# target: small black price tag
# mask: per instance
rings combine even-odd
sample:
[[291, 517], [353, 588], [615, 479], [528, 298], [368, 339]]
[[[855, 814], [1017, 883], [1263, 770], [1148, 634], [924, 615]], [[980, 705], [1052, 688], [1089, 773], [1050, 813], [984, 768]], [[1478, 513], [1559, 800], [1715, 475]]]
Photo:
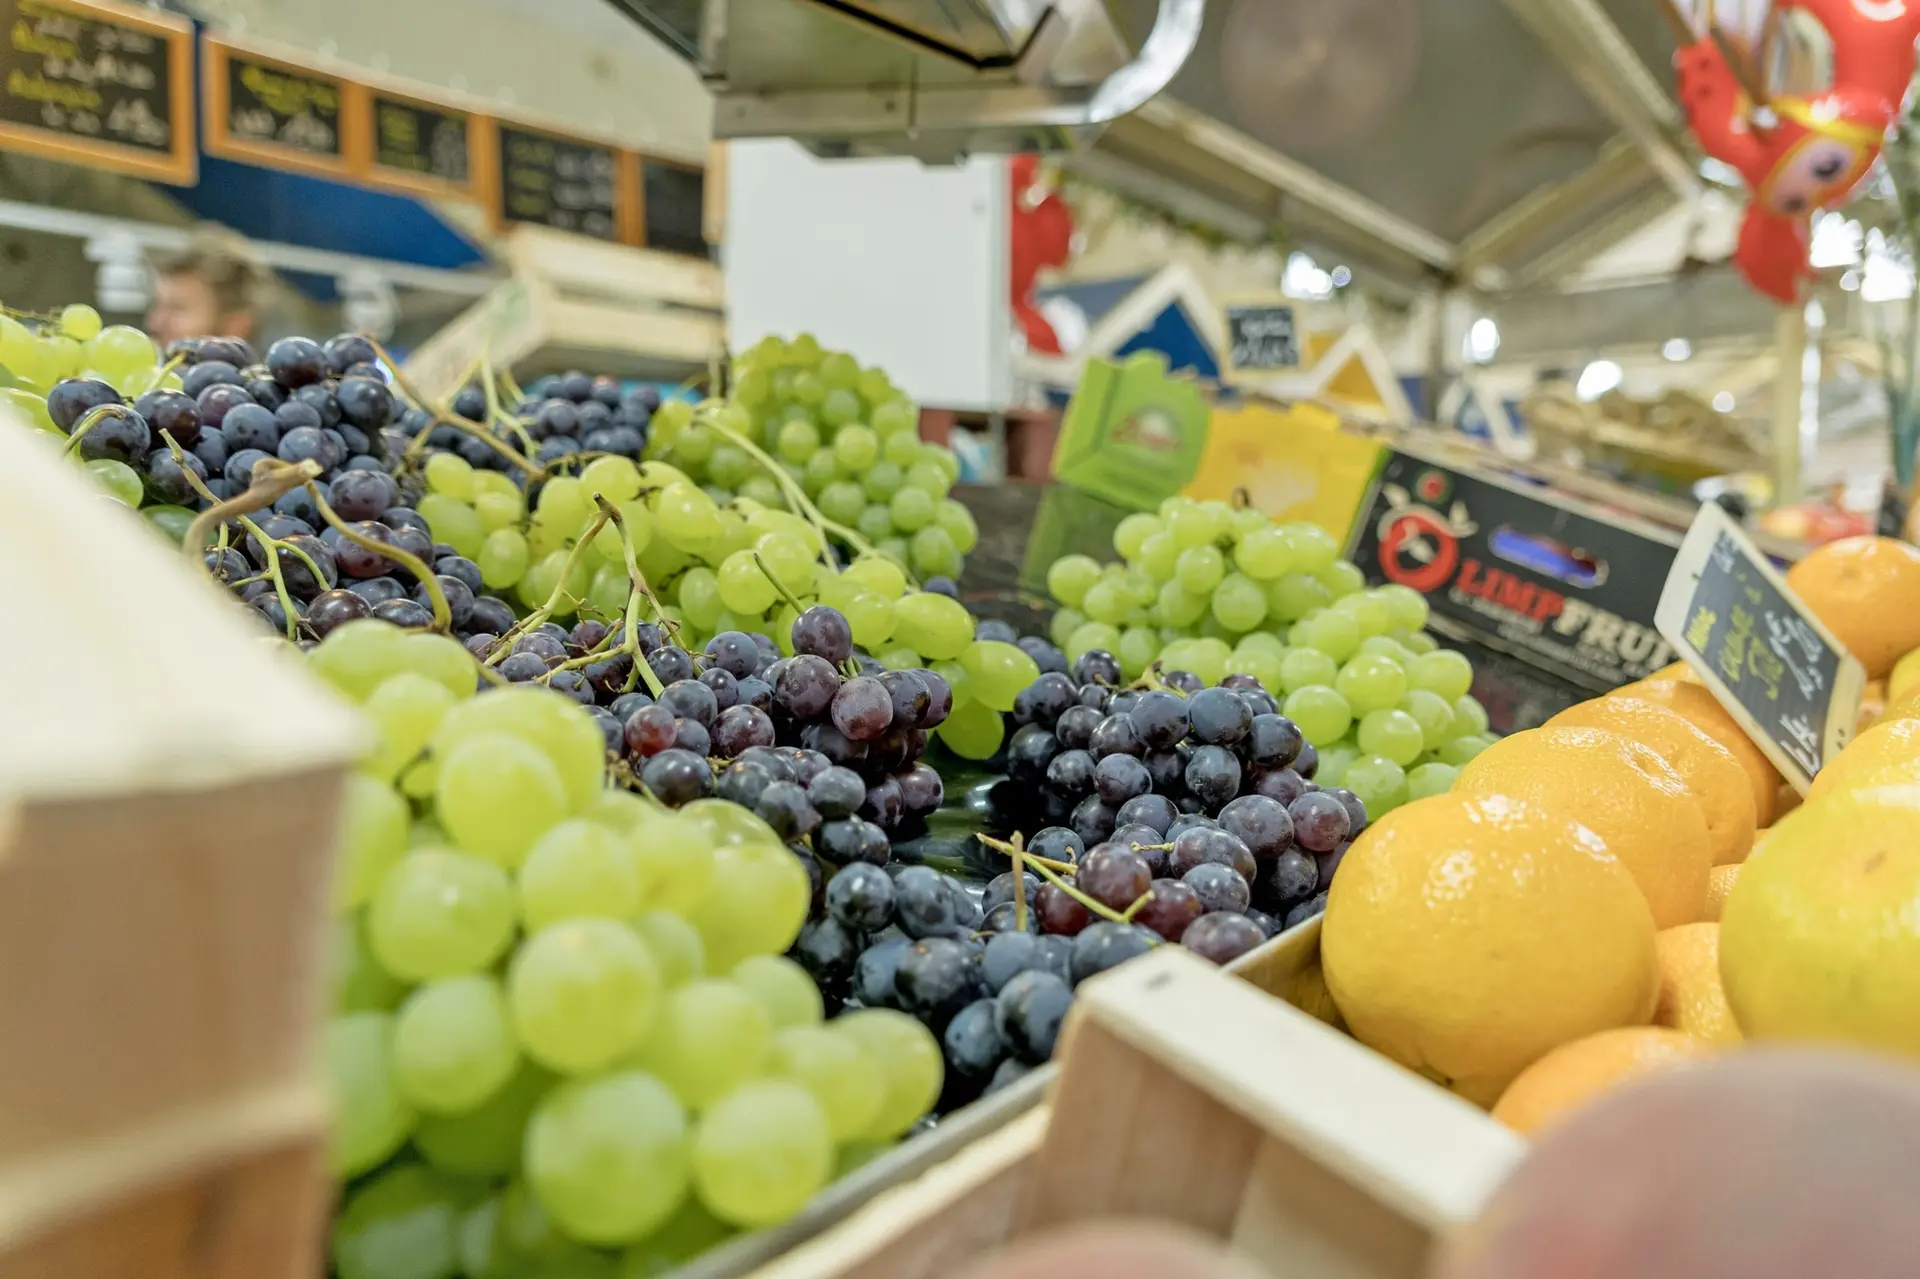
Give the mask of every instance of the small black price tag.
[[1739, 526], [1715, 503], [1702, 506], [1673, 563], [1656, 616], [1656, 625], [1715, 696], [1802, 795], [1823, 765], [1851, 739], [1865, 685], [1865, 670], [1796, 595]]
[[611, 241], [620, 241], [624, 214], [621, 204], [621, 153], [617, 148], [501, 122], [496, 125], [498, 181], [495, 215], [498, 224], [531, 223]]
[[368, 150], [366, 176], [375, 183], [426, 194], [472, 195], [474, 166], [470, 143], [472, 117], [464, 111], [378, 88], [368, 89], [371, 140]]
[[207, 148], [211, 153], [281, 169], [330, 176], [343, 176], [351, 168], [346, 135], [352, 127], [353, 86], [345, 78], [276, 57], [238, 48], [211, 35], [203, 39], [203, 63], [207, 94]]
[[1297, 368], [1301, 363], [1294, 309], [1289, 305], [1232, 307], [1227, 310], [1230, 366], [1241, 371]]

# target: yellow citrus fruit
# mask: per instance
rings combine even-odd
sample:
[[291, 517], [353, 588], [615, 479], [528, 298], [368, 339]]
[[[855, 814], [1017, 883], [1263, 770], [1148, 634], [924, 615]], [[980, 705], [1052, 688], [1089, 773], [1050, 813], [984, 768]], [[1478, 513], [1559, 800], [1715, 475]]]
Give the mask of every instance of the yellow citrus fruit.
[[1920, 763], [1920, 720], [1900, 718], [1876, 725], [1856, 738], [1816, 774], [1807, 795], [1808, 803], [1841, 789], [1852, 788], [1870, 776], [1887, 770]]
[[1548, 721], [1547, 727], [1578, 727], [1613, 731], [1651, 748], [1680, 776], [1706, 818], [1716, 866], [1742, 862], [1752, 847], [1756, 826], [1755, 803], [1747, 775], [1729, 750], [1666, 706], [1640, 699], [1605, 697], [1577, 704]]
[[1883, 723], [1905, 718], [1920, 718], [1920, 690], [1912, 690], [1899, 697], [1889, 697], [1885, 706], [1878, 717], [1878, 722]]
[[1651, 681], [1679, 681], [1699, 684], [1701, 682], [1698, 675], [1686, 661], [1676, 661], [1646, 677]]
[[1756, 827], [1770, 826], [1776, 814], [1777, 791], [1783, 779], [1765, 755], [1704, 685], [1675, 681], [1648, 680], [1622, 687], [1607, 696], [1645, 700], [1667, 706], [1726, 748], [1746, 772], [1754, 795]]
[[1400, 806], [1371, 826], [1350, 847], [1330, 891], [1321, 939], [1322, 964], [1332, 998], [1356, 1039], [1482, 1106], [1490, 1105], [1521, 1070], [1558, 1044], [1601, 1029], [1647, 1021], [1658, 989], [1652, 916], [1632, 877], [1594, 834], [1570, 819], [1512, 797], [1448, 792]]
[[1885, 699], [1890, 702], [1898, 701], [1909, 694], [1920, 691], [1920, 648], [1916, 648], [1900, 657], [1891, 669], [1886, 682]]
[[1715, 855], [1703, 811], [1680, 777], [1654, 750], [1618, 733], [1592, 728], [1549, 727], [1518, 733], [1494, 743], [1462, 768], [1454, 788], [1471, 793], [1506, 795], [1533, 803], [1593, 830], [1640, 885], [1659, 929], [1699, 920]]
[[1707, 899], [1702, 918], [1706, 922], [1718, 922], [1723, 914], [1725, 902], [1738, 878], [1741, 865], [1716, 866], [1710, 874]]
[[1562, 1045], [1534, 1062], [1512, 1082], [1492, 1109], [1492, 1117], [1523, 1135], [1532, 1135], [1629, 1080], [1704, 1060], [1716, 1055], [1714, 1046], [1686, 1033], [1663, 1027], [1637, 1026], [1605, 1030]]
[[1819, 547], [1788, 569], [1785, 581], [1863, 665], [1870, 678], [1886, 678], [1900, 657], [1920, 647], [1920, 549], [1888, 537], [1865, 536], [1841, 539]]
[[1751, 855], [1728, 899], [1721, 920], [1721, 973], [1726, 994], [1739, 1026], [1749, 1039], [1838, 1040], [1920, 1056], [1920, 786], [1889, 786], [1842, 793], [1806, 805], [1772, 829]]
[[1662, 986], [1652, 1023], [1688, 1033], [1710, 1043], [1733, 1044], [1743, 1038], [1727, 1004], [1719, 972], [1719, 924], [1704, 921], [1660, 931], [1655, 940]]

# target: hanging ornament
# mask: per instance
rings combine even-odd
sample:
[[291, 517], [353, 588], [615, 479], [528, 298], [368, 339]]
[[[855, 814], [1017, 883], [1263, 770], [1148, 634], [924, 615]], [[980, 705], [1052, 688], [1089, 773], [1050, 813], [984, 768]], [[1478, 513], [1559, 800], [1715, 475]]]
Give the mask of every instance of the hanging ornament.
[[1812, 215], [1845, 201], [1875, 163], [1889, 128], [1899, 114], [1915, 70], [1915, 40], [1920, 37], [1920, 0], [1780, 0], [1766, 17], [1765, 30], [1777, 32], [1785, 16], [1796, 11], [1822, 26], [1831, 47], [1832, 81], [1825, 89], [1809, 94], [1770, 94], [1761, 76], [1771, 60], [1765, 47], [1757, 61], [1714, 24], [1709, 5], [1706, 34], [1698, 36], [1668, 0], [1659, 1], [1682, 41], [1675, 57], [1680, 102], [1703, 151], [1739, 171], [1752, 194], [1734, 258], [1745, 279], [1760, 293], [1786, 304], [1798, 303], [1813, 275], [1808, 259]]

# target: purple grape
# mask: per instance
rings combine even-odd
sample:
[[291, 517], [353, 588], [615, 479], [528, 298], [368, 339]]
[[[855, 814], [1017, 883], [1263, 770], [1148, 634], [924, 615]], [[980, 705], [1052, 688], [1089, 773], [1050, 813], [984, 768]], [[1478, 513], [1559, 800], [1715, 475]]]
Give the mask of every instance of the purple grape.
[[1073, 664], [1072, 677], [1079, 685], [1100, 684], [1110, 686], [1118, 685], [1124, 680], [1120, 662], [1112, 653], [1099, 649], [1089, 651]]
[[858, 741], [868, 741], [879, 737], [886, 732], [893, 722], [895, 712], [893, 700], [886, 686], [878, 679], [862, 676], [843, 683], [832, 697], [830, 705], [832, 723], [849, 738]]
[[1347, 811], [1349, 818], [1349, 831], [1346, 838], [1350, 840], [1364, 831], [1369, 821], [1363, 801], [1351, 791], [1340, 787], [1327, 787], [1321, 792], [1340, 801]]
[[717, 700], [712, 690], [696, 679], [683, 679], [667, 685], [658, 698], [659, 704], [671, 710], [676, 716], [699, 723], [703, 729], [712, 725], [718, 713]]
[[922, 816], [937, 811], [944, 799], [943, 781], [935, 770], [924, 764], [917, 764], [908, 770], [895, 774], [892, 780], [897, 783], [906, 812], [911, 815]]
[[1244, 738], [1250, 729], [1253, 717], [1245, 702], [1229, 688], [1202, 689], [1191, 697], [1187, 705], [1191, 736], [1197, 742], [1208, 745], [1231, 746]]
[[836, 666], [848, 660], [852, 651], [851, 625], [838, 609], [823, 605], [813, 605], [800, 614], [791, 627], [791, 637], [796, 654], [804, 654], [819, 657]]
[[1194, 891], [1204, 911], [1229, 911], [1237, 913], [1244, 910], [1250, 903], [1251, 891], [1247, 880], [1231, 868], [1215, 863], [1205, 863], [1189, 870], [1182, 878], [1182, 882]]
[[623, 729], [629, 753], [637, 757], [650, 757], [671, 748], [677, 733], [675, 718], [669, 709], [651, 704], [634, 711], [626, 720]]
[[1315, 857], [1293, 848], [1280, 856], [1276, 861], [1269, 882], [1281, 902], [1293, 902], [1312, 894], [1321, 880]]
[[1090, 746], [1093, 732], [1104, 718], [1099, 711], [1088, 707], [1075, 705], [1062, 712], [1053, 726], [1055, 735], [1068, 749], [1085, 749]]
[[1160, 878], [1151, 882], [1148, 899], [1134, 915], [1135, 922], [1150, 929], [1169, 942], [1178, 941], [1190, 925], [1205, 912], [1195, 890], [1181, 880]]
[[752, 747], [771, 747], [776, 739], [775, 727], [770, 717], [763, 711], [751, 705], [736, 705], [720, 713], [712, 732], [712, 742], [717, 753], [723, 757], [736, 758]]
[[884, 867], [891, 859], [892, 849], [886, 834], [877, 826], [858, 817], [826, 821], [816, 833], [815, 842], [823, 857], [835, 864], [845, 866], [858, 863]]
[[684, 750], [670, 748], [650, 756], [642, 772], [642, 784], [658, 799], [672, 808], [712, 794], [714, 784], [711, 772], [704, 758]]
[[1293, 825], [1286, 806], [1276, 799], [1257, 793], [1236, 798], [1221, 808], [1218, 819], [1223, 829], [1239, 837], [1258, 860], [1273, 860], [1293, 845]]
[[1038, 785], [1046, 778], [1052, 762], [1060, 750], [1060, 743], [1049, 730], [1036, 724], [1030, 724], [1015, 731], [1007, 746], [1006, 768], [1009, 776], [1015, 781], [1025, 785]]
[[548, 668], [544, 660], [533, 654], [523, 652], [510, 654], [500, 662], [497, 668], [499, 674], [509, 682], [524, 683], [538, 680], [546, 675]]
[[1076, 985], [1149, 951], [1160, 941], [1156, 934], [1138, 925], [1100, 921], [1086, 927], [1075, 938], [1071, 960], [1072, 981]]
[[[696, 720], [685, 718], [675, 718], [675, 735], [672, 749], [684, 751], [704, 759], [713, 754], [711, 735], [705, 726]], [[556, 679], [568, 672], [560, 672], [555, 674]]]
[[766, 822], [783, 841], [804, 838], [820, 825], [820, 816], [809, 803], [806, 790], [794, 782], [773, 781], [763, 789], [753, 811]]
[[1048, 763], [1046, 774], [1047, 783], [1059, 794], [1076, 802], [1093, 791], [1095, 781], [1096, 765], [1091, 755], [1086, 750], [1063, 750]]
[[1283, 805], [1291, 806], [1292, 802], [1307, 792], [1307, 784], [1297, 772], [1290, 768], [1259, 771], [1255, 773], [1252, 789], [1257, 794], [1271, 798]]
[[1151, 793], [1137, 796], [1121, 805], [1116, 815], [1117, 824], [1122, 827], [1136, 823], [1153, 829], [1156, 834], [1164, 836], [1167, 828], [1178, 814], [1175, 804], [1164, 795]]
[[373, 616], [373, 607], [361, 597], [346, 589], [334, 589], [319, 594], [308, 604], [306, 623], [318, 638], [323, 638], [334, 629], [347, 622]]
[[885, 671], [876, 678], [891, 698], [893, 727], [906, 729], [919, 728], [932, 706], [932, 697], [920, 672], [909, 670]]
[[1325, 792], [1302, 794], [1289, 807], [1289, 815], [1293, 823], [1296, 844], [1305, 851], [1317, 853], [1330, 852], [1349, 837], [1351, 821], [1347, 808], [1340, 799]]
[[690, 655], [677, 645], [663, 644], [647, 652], [647, 660], [656, 677], [665, 685], [692, 678], [694, 672]]
[[944, 677], [933, 671], [919, 671], [918, 675], [929, 694], [929, 705], [918, 727], [929, 731], [945, 722], [953, 707], [952, 691]]
[[1076, 886], [1088, 896], [1115, 911], [1124, 911], [1147, 892], [1152, 882], [1151, 868], [1142, 854], [1113, 843], [1104, 843], [1090, 850], [1080, 864], [1075, 875]]
[[1182, 832], [1172, 839], [1173, 846], [1168, 859], [1169, 874], [1183, 878], [1195, 867], [1205, 864], [1219, 864], [1234, 870], [1244, 879], [1251, 880], [1257, 873], [1257, 863], [1245, 844], [1238, 837], [1220, 829], [1196, 826]]
[[1130, 716], [1123, 714], [1107, 715], [1093, 730], [1089, 744], [1090, 750], [1097, 760], [1116, 753], [1140, 756], [1145, 753], [1145, 748]]
[[1238, 758], [1226, 747], [1210, 744], [1199, 746], [1188, 761], [1183, 775], [1187, 790], [1209, 810], [1216, 810], [1235, 797], [1239, 790], [1242, 772]]
[[750, 636], [740, 631], [721, 632], [708, 642], [705, 650], [714, 665], [737, 679], [744, 679], [752, 675], [760, 664], [759, 651]]
[[1152, 778], [1145, 764], [1130, 754], [1113, 754], [1100, 759], [1094, 769], [1093, 783], [1102, 802], [1116, 810], [1131, 800], [1147, 794], [1152, 787]]
[[1191, 924], [1181, 938], [1181, 944], [1201, 957], [1220, 965], [1228, 964], [1256, 948], [1266, 940], [1263, 930], [1243, 915], [1227, 912], [1213, 912], [1202, 916]]
[[905, 812], [903, 796], [898, 782], [889, 777], [869, 786], [859, 814], [864, 818], [874, 823], [884, 830], [894, 829], [899, 823]]
[[[789, 660], [774, 686], [775, 702], [785, 713], [797, 720], [813, 720], [826, 714], [840, 688], [840, 682], [832, 664], [823, 658], [812, 654], [800, 654]], [[888, 700], [888, 717], [892, 703]]]

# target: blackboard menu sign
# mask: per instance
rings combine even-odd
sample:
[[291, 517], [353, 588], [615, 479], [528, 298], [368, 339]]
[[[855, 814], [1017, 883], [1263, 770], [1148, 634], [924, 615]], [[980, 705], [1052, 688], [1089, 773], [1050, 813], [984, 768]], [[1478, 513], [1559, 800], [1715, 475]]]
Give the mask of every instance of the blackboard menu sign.
[[1849, 741], [1857, 719], [1865, 680], [1864, 669], [1789, 588], [1771, 564], [1720, 506], [1704, 503], [1677, 555], [1661, 599], [1657, 624], [1705, 684], [1795, 787], [1804, 794], [1821, 765]]
[[615, 241], [621, 239], [623, 210], [620, 195], [621, 153], [617, 148], [522, 127], [502, 121], [496, 124], [498, 179], [495, 214], [500, 224], [529, 223]]
[[378, 88], [367, 90], [370, 138], [365, 175], [372, 182], [423, 194], [471, 195], [474, 191], [471, 134], [472, 116], [467, 112]]
[[234, 47], [210, 36], [204, 40], [203, 70], [206, 82], [207, 151], [272, 167], [336, 176], [349, 170], [347, 135], [350, 125], [351, 84], [340, 76]]
[[643, 198], [643, 242], [646, 247], [675, 253], [706, 257], [708, 250], [704, 234], [705, 176], [701, 169], [643, 156], [641, 163]]
[[1299, 367], [1300, 361], [1294, 310], [1290, 305], [1233, 307], [1227, 310], [1230, 366], [1238, 370], [1273, 370]]
[[197, 167], [193, 122], [190, 23], [170, 15], [81, 0], [0, 0], [0, 137], [0, 148], [24, 151], [87, 166], [180, 185], [195, 182]]

